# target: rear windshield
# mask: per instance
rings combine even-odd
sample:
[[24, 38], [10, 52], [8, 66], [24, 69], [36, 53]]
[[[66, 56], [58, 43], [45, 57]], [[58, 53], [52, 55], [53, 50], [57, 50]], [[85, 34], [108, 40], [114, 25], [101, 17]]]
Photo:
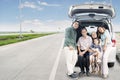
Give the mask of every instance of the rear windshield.
[[81, 35], [81, 30], [82, 28], [86, 28], [89, 36], [91, 36], [92, 31], [93, 32], [97, 32], [97, 28], [100, 26], [104, 26], [105, 28], [109, 30], [109, 28], [107, 24], [103, 22], [91, 22], [86, 21], [78, 23], [80, 24], [77, 30], [77, 40], [75, 41], [78, 41], [79, 37], [83, 35]]
[[109, 29], [108, 25], [102, 22], [90, 22], [86, 21], [88, 22], [80, 22], [79, 29], [78, 30], [82, 28], [86, 28], [89, 34], [90, 34], [94, 31], [97, 32], [97, 28], [100, 26], [102, 26], [109, 30]]

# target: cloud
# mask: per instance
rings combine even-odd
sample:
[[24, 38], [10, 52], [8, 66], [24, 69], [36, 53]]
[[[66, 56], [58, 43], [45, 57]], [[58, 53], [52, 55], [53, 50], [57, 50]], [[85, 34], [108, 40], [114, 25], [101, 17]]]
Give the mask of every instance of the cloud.
[[67, 20], [52, 20], [42, 21], [38, 19], [35, 19], [31, 20], [24, 20], [22, 23], [22, 30], [24, 31], [28, 31], [32, 30], [38, 32], [54, 32], [59, 31], [63, 32], [65, 29], [66, 28], [70, 26], [71, 25], [71, 21]]
[[44, 9], [42, 8], [34, 3], [35, 2], [31, 2], [25, 1], [27, 2], [21, 3], [22, 4], [18, 7], [22, 9], [23, 8], [30, 8], [40, 10]]
[[[24, 20], [22, 23], [22, 31], [28, 31], [32, 30], [36, 32], [55, 32], [59, 31], [63, 32], [65, 29], [66, 28], [70, 26], [71, 25], [71, 21], [67, 20], [52, 20], [42, 21], [38, 19], [33, 19], [31, 20]], [[0, 23], [0, 31], [14, 31], [18, 32], [20, 29], [20, 24], [19, 23], [17, 24], [5, 24], [1, 25]]]
[[50, 4], [46, 2], [44, 2], [38, 1], [38, 4], [44, 6], [49, 6], [58, 7], [62, 5], [56, 4]]
[[33, 27], [39, 26], [43, 26], [42, 20], [41, 22], [39, 19], [35, 19], [33, 20], [25, 20], [21, 23], [25, 26], [35, 26]]
[[64, 31], [66, 27], [70, 26], [71, 25], [71, 21], [67, 20], [62, 20], [54, 21], [56, 20], [51, 20], [43, 21], [45, 22], [38, 20], [40, 19], [35, 19], [28, 22], [30, 23], [26, 25], [29, 26], [35, 27], [34, 28], [34, 30], [39, 31], [59, 31], [57, 30], [62, 31]]
[[114, 23], [113, 26], [113, 31], [118, 32], [120, 32], [120, 23], [116, 24], [118, 23]]
[[48, 26], [48, 23], [46, 23], [42, 21], [39, 20], [39, 19], [36, 19], [32, 20], [27, 20], [23, 21], [22, 26], [24, 29], [25, 30], [32, 30], [38, 32], [50, 32], [55, 31], [55, 28], [53, 27]]
[[20, 29], [19, 25], [20, 26], [19, 24], [0, 24], [0, 31], [2, 32], [6, 32], [13, 31], [18, 32]]
[[35, 9], [41, 11], [39, 10], [43, 10], [43, 7], [42, 6], [54, 7], [58, 7], [62, 5], [56, 4], [50, 4], [46, 2], [37, 1], [39, 2], [35, 3], [37, 2], [32, 2], [26, 1], [20, 4], [22, 5], [19, 5], [19, 8], [23, 9], [24, 8], [28, 8]]

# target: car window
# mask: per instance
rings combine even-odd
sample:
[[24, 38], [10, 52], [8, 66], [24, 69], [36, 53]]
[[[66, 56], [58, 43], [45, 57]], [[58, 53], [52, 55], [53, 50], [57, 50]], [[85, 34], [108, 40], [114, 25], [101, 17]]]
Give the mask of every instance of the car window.
[[86, 27], [87, 30], [90, 35], [91, 35], [92, 32], [97, 32], [97, 28], [99, 27], [96, 26], [90, 26]]

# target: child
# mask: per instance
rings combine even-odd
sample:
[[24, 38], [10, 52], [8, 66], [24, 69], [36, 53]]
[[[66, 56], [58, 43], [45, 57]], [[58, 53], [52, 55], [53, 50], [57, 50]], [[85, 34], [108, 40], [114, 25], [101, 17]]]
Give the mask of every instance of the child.
[[[90, 53], [91, 51], [90, 56], [90, 62], [92, 69], [92, 73], [96, 72], [97, 71], [98, 71], [100, 75], [101, 71], [100, 73], [101, 69], [101, 48], [99, 44], [100, 44], [100, 40], [98, 38], [94, 38], [93, 41], [93, 43], [90, 48]], [[94, 69], [97, 68], [97, 70]]]

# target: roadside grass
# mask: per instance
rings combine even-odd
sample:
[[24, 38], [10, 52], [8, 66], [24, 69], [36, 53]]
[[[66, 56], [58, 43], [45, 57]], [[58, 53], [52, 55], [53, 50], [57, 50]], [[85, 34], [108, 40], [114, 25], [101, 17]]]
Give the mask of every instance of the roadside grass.
[[120, 34], [120, 32], [115, 32], [116, 34]]
[[20, 39], [19, 35], [10, 35], [0, 36], [0, 46], [1, 46], [5, 45], [19, 42], [31, 39], [40, 37], [48, 35], [54, 34], [56, 33], [40, 33], [38, 34], [23, 34], [23, 37], [21, 38]]

